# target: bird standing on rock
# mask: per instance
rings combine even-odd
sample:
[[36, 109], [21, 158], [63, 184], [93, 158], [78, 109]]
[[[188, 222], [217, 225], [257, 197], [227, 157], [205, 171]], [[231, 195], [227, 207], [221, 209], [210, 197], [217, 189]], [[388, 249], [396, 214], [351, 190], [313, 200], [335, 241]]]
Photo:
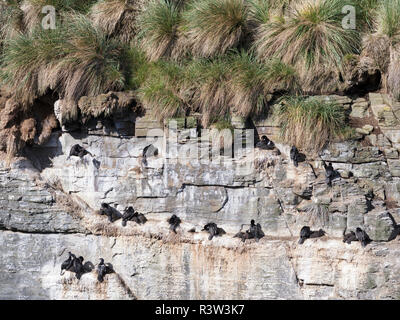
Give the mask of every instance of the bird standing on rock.
[[68, 259], [63, 262], [61, 266], [61, 270], [60, 275], [63, 275], [65, 271], [66, 271], [72, 267], [73, 263], [73, 254], [70, 252], [68, 252], [69, 257], [68, 258]]
[[299, 155], [298, 149], [294, 146], [292, 146], [290, 152], [290, 157], [293, 162], [293, 163], [295, 167], [298, 167]]
[[104, 259], [102, 258], [100, 258], [100, 262], [98, 265], [97, 270], [98, 276], [97, 278], [99, 282], [103, 282], [104, 281], [104, 277], [106, 274], [113, 273], [114, 271], [112, 267], [109, 263], [105, 264], [104, 263]]
[[170, 225], [170, 230], [174, 232], [176, 235], [177, 231], [176, 233], [176, 228], [180, 225], [181, 221], [181, 219], [174, 214], [167, 220]]
[[359, 242], [360, 241], [362, 245], [362, 247], [367, 247], [365, 246], [371, 242], [371, 241], [369, 237], [365, 231], [358, 227], [357, 226], [355, 234]]

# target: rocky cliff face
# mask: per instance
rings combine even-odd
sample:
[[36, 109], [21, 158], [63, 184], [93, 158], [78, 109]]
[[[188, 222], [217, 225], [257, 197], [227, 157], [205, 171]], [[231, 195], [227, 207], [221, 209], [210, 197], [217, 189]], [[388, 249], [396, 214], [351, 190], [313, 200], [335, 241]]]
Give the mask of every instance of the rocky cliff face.
[[[194, 130], [178, 130], [178, 137], [170, 134], [165, 140], [155, 133], [151, 139], [111, 133], [99, 125], [83, 133], [65, 131], [54, 134], [47, 144], [26, 150], [30, 160], [18, 159], [10, 168], [3, 163], [0, 172], [0, 284], [0, 299], [332, 299], [400, 299], [399, 271], [400, 263], [397, 223], [400, 219], [400, 166], [398, 153], [400, 128], [396, 115], [396, 106], [380, 95], [370, 95], [369, 99], [354, 100], [336, 96], [351, 113], [352, 122], [363, 124], [358, 128], [358, 138], [347, 142], [333, 143], [316, 158], [310, 156], [296, 168], [289, 159], [289, 146], [276, 144], [280, 152], [256, 150], [254, 154], [237, 154], [234, 158], [218, 155], [207, 161], [211, 146], [205, 139], [199, 144]], [[95, 272], [84, 274], [79, 282], [69, 271], [60, 277], [60, 266], [69, 251], [96, 265], [100, 257], [113, 264], [116, 273], [108, 275], [103, 283], [98, 283]], [[120, 219], [111, 224], [107, 218], [96, 213], [103, 201], [122, 211], [128, 205], [145, 214], [148, 220], [143, 226], [130, 221], [124, 228]], [[259, 241], [248, 240], [244, 243], [233, 237], [239, 230], [246, 230], [252, 218], [261, 224], [266, 236]], [[373, 242], [364, 249], [357, 241], [349, 245], [342, 242], [342, 234], [357, 227], [365, 229]], [[298, 244], [299, 231], [304, 224], [316, 229], [322, 228], [328, 233], [324, 237], [306, 240], [302, 246]], [[209, 241], [207, 233], [199, 231], [210, 220], [216, 223], [228, 233]], [[340, 175], [332, 183], [332, 187], [327, 186], [321, 158], [331, 162]], [[82, 144], [101, 165], [96, 167], [91, 156], [66, 158], [74, 143]], [[175, 213], [183, 220], [176, 234], [170, 232], [166, 220]], [[143, 163], [142, 150], [151, 142], [161, 151]], [[257, 125], [259, 133], [266, 132], [272, 137], [277, 128], [267, 121]], [[365, 196], [371, 189], [375, 197], [370, 205]], [[177, 159], [171, 156], [175, 147], [182, 156]], [[199, 157], [195, 157], [194, 146], [198, 146]], [[138, 118], [135, 127], [143, 131]], [[127, 128], [116, 121], [115, 127]]]

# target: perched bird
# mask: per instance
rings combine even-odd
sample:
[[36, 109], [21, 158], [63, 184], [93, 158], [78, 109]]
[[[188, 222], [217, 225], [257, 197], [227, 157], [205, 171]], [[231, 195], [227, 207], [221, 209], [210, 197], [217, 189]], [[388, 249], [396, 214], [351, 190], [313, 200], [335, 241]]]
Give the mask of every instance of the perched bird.
[[267, 136], [263, 135], [261, 138], [261, 141], [257, 142], [256, 147], [265, 150], [273, 150], [275, 146], [275, 145]]
[[72, 156], [77, 156], [81, 158], [82, 158], [87, 154], [91, 155], [92, 157], [92, 154], [83, 147], [78, 144], [76, 144], [71, 147], [69, 155], [67, 159], [68, 159]]
[[176, 229], [179, 225], [181, 223], [181, 219], [174, 214], [166, 221], [170, 224], [170, 230], [174, 232], [176, 235]]
[[354, 241], [358, 241], [358, 240], [355, 233], [352, 230], [351, 232], [347, 234], [343, 234], [343, 242], [349, 244]]
[[218, 228], [216, 224], [212, 222], [207, 224], [206, 224], [202, 230], [200, 231], [206, 231], [210, 234], [208, 239], [211, 240], [215, 236], [221, 236], [222, 234], [226, 234], [226, 233], [222, 228]]
[[75, 272], [77, 280], [78, 279], [80, 279], [83, 273], [84, 274], [85, 272], [84, 267], [82, 263], [84, 259], [81, 255], [79, 258], [74, 258], [73, 263], [73, 271]]
[[365, 246], [371, 242], [371, 241], [369, 237], [365, 231], [358, 227], [357, 226], [355, 234], [359, 242], [360, 241], [362, 245], [362, 247], [367, 247]]
[[300, 238], [298, 243], [301, 244], [303, 244], [305, 240], [309, 238], [311, 234], [311, 230], [310, 227], [306, 226], [303, 226], [300, 232]]
[[295, 167], [298, 167], [299, 154], [298, 149], [294, 146], [292, 146], [290, 152], [290, 157], [293, 162]]
[[249, 230], [247, 230], [247, 232], [250, 236], [250, 238], [255, 238], [257, 242], [263, 237], [265, 236], [265, 235], [262, 230], [261, 226], [259, 223], [256, 225], [254, 220], [251, 220], [251, 222]]
[[102, 258], [100, 258], [100, 262], [98, 265], [97, 270], [98, 276], [97, 278], [99, 282], [103, 282], [104, 281], [104, 277], [106, 274], [113, 273], [114, 271], [112, 267], [109, 263], [105, 264], [104, 263], [104, 259]]
[[333, 186], [332, 185], [332, 180], [334, 179], [335, 175], [335, 171], [332, 165], [332, 163], [329, 163], [329, 165], [326, 165], [325, 161], [323, 161], [324, 168], [325, 170], [326, 178], [326, 182], [329, 187]]
[[105, 203], [102, 203], [99, 212], [100, 215], [106, 215], [111, 223], [121, 218], [121, 214], [114, 208], [112, 208], [109, 204]]
[[63, 275], [65, 271], [66, 271], [72, 267], [73, 263], [73, 254], [70, 252], [68, 252], [69, 257], [68, 258], [68, 259], [64, 261], [61, 265], [61, 270], [60, 275]]
[[122, 216], [122, 226], [126, 226], [127, 221], [131, 221], [137, 216], [137, 212], [135, 215], [135, 211], [131, 205], [130, 207], [126, 208], [123, 215]]
[[147, 146], [143, 149], [142, 156], [142, 162], [146, 167], [147, 165], [147, 157], [156, 156], [158, 155], [158, 148], [157, 148], [153, 145], [151, 144]]

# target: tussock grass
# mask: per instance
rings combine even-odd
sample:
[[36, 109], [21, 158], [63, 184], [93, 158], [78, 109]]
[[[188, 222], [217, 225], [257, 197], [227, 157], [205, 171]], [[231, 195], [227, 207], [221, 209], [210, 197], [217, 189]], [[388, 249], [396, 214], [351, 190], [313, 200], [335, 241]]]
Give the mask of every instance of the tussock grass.
[[117, 37], [122, 41], [128, 43], [133, 40], [137, 32], [136, 19], [140, 11], [143, 1], [144, 0], [101, 0], [91, 7], [90, 12], [90, 16], [96, 27], [102, 28], [105, 33], [110, 36]]
[[254, 55], [242, 50], [241, 52], [230, 55], [231, 77], [229, 84], [232, 97], [230, 102], [233, 110], [236, 114], [246, 117], [251, 114], [256, 115], [261, 113], [266, 104], [266, 97], [275, 91], [296, 92], [297, 84], [297, 78], [294, 69], [277, 60], [268, 61], [267, 63], [261, 63], [256, 60]]
[[384, 35], [388, 36], [390, 40], [394, 43], [398, 43], [400, 39], [400, 0], [382, 0], [377, 11], [377, 32]]
[[390, 63], [388, 67], [387, 84], [388, 88], [392, 94], [395, 99], [399, 101], [400, 99], [400, 48], [398, 44], [396, 47], [391, 50], [391, 59]]
[[102, 31], [94, 27], [91, 21], [84, 14], [68, 14], [63, 25], [53, 30], [44, 30], [39, 27], [30, 35], [21, 35], [11, 40], [5, 48], [2, 63], [1, 77], [16, 93], [17, 97], [27, 106], [31, 105], [36, 98], [45, 94], [48, 89], [58, 90], [61, 98], [76, 103], [83, 95], [92, 96], [112, 90], [118, 90], [124, 88], [125, 76], [124, 71], [126, 47], [116, 40], [109, 39]]
[[[185, 101], [184, 82], [184, 76], [185, 76], [183, 68], [177, 63], [159, 60], [144, 67], [145, 71], [147, 75], [145, 79], [138, 79], [142, 82], [138, 90], [138, 97], [141, 103], [148, 109], [152, 110], [154, 115], [157, 119], [162, 120], [167, 118], [185, 115], [187, 105]], [[144, 72], [139, 70], [139, 73]]]
[[63, 14], [70, 11], [75, 11], [81, 13], [87, 13], [91, 5], [97, 1], [95, 0], [84, 0], [86, 1], [78, 0], [24, 0], [21, 5], [21, 8], [24, 13], [24, 25], [28, 31], [32, 31], [40, 24], [42, 19], [45, 15], [41, 12], [43, 7], [48, 5], [53, 6], [56, 10], [57, 17], [58, 19], [62, 18]]
[[[63, 40], [65, 35], [62, 29], [50, 30], [44, 30], [37, 28], [35, 32], [31, 35], [22, 34], [14, 39], [9, 40], [8, 44], [5, 48], [2, 58], [2, 69], [0, 74], [4, 83], [6, 83], [15, 94], [18, 99], [24, 104], [32, 104], [37, 97], [44, 94], [49, 87], [54, 88], [57, 83], [57, 78], [51, 70], [55, 67], [55, 64], [58, 59], [62, 59], [65, 55], [63, 52]], [[47, 81], [44, 81], [43, 77], [47, 77]]]
[[267, 101], [274, 92], [296, 92], [295, 88], [298, 88], [296, 72], [292, 68], [276, 60], [271, 60], [267, 64], [258, 62], [253, 55], [243, 50], [239, 51], [233, 51], [226, 55], [211, 59], [204, 58], [177, 62], [161, 60], [154, 62], [145, 62], [138, 52], [133, 53], [136, 67], [132, 74], [131, 85], [138, 88], [140, 102], [147, 108], [154, 110], [155, 115], [160, 119], [186, 114], [191, 111], [202, 113], [202, 124], [205, 128], [211, 123], [229, 117], [232, 113], [247, 117], [251, 115], [256, 115], [263, 112], [267, 106]]
[[[381, 37], [381, 44], [379, 47], [376, 40], [371, 46], [375, 46], [374, 50], [376, 53], [375, 61], [381, 61], [380, 66], [384, 62], [383, 69], [382, 67], [384, 88], [389, 89], [395, 99], [400, 100], [400, 69], [399, 65], [400, 59], [400, 0], [382, 0], [377, 10], [376, 29], [376, 34], [372, 35], [376, 38]], [[382, 45], [386, 47], [386, 51], [381, 49]]]
[[178, 28], [181, 22], [181, 8], [180, 1], [168, 0], [150, 0], [143, 9], [138, 18], [138, 25], [139, 29], [138, 36], [141, 46], [150, 60], [153, 61], [157, 60], [162, 57], [169, 57], [177, 55], [173, 50], [178, 37]]
[[288, 5], [290, 4], [291, 0], [248, 0], [249, 10], [249, 21], [253, 23], [255, 27], [261, 24], [268, 23], [270, 20], [271, 15], [283, 15]]
[[227, 59], [223, 57], [218, 57], [212, 60], [204, 59], [193, 60], [188, 67], [187, 72], [187, 82], [196, 88], [192, 100], [193, 107], [202, 113], [202, 126], [207, 127], [211, 121], [229, 116], [231, 97], [231, 92], [229, 86], [230, 65]]
[[58, 63], [59, 76], [62, 83], [61, 92], [64, 99], [77, 102], [81, 96], [93, 96], [113, 90], [119, 90], [123, 89], [125, 82], [125, 76], [123, 69], [125, 61], [126, 47], [118, 41], [114, 39], [109, 39], [106, 34], [94, 26], [92, 22], [85, 16], [81, 14], [69, 14], [67, 22], [64, 24], [64, 28], [68, 31], [69, 37], [64, 45], [65, 57]]
[[284, 142], [291, 145], [295, 145], [303, 149], [313, 151], [320, 151], [326, 144], [330, 140], [339, 138], [343, 135], [346, 128], [345, 117], [345, 112], [342, 106], [316, 98], [292, 97], [284, 97], [281, 102], [281, 107], [276, 109], [274, 115], [280, 124], [281, 128], [281, 137]]
[[184, 13], [184, 31], [192, 53], [198, 57], [211, 57], [226, 53], [229, 49], [238, 47], [245, 37], [247, 33], [247, 21], [249, 12], [249, 8], [244, 0], [199, 0], [195, 1], [191, 1]]
[[[302, 84], [306, 91], [321, 92], [327, 90], [324, 86], [331, 74], [337, 74], [340, 68], [342, 59], [346, 54], [359, 53], [361, 42], [360, 34], [354, 30], [345, 30], [342, 26], [343, 15], [341, 11], [344, 5], [352, 4], [352, 1], [336, 0], [303, 0], [290, 4], [288, 15], [277, 17], [259, 27], [254, 45], [259, 59], [263, 61], [276, 57], [286, 63], [294, 66], [300, 75]], [[315, 77], [321, 77], [322, 81], [315, 81]]]
[[23, 12], [19, 6], [19, 2], [15, 0], [10, 0], [8, 1], [0, 2], [0, 46], [3, 47], [3, 42], [14, 37], [19, 33], [24, 31], [23, 16]]

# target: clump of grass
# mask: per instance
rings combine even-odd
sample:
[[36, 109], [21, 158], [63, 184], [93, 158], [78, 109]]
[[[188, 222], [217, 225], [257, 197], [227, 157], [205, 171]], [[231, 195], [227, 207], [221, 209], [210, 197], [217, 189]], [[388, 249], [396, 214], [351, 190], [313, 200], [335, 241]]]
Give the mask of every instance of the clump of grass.
[[229, 87], [230, 63], [225, 57], [218, 57], [212, 60], [204, 59], [193, 60], [188, 67], [186, 81], [189, 84], [188, 87], [195, 87], [194, 95], [191, 101], [195, 109], [200, 111], [202, 114], [202, 126], [207, 127], [212, 119], [220, 119], [229, 116], [230, 104], [232, 97], [231, 91]]
[[128, 43], [128, 42], [132, 41], [137, 33], [136, 19], [139, 13], [142, 4], [142, 0], [101, 0], [91, 7], [90, 12], [90, 16], [96, 26], [103, 29], [106, 34], [113, 37], [117, 37], [124, 42]]
[[388, 69], [387, 84], [388, 88], [396, 100], [400, 100], [400, 49], [397, 45], [397, 50], [393, 48], [391, 55], [391, 60]]
[[3, 47], [3, 42], [9, 40], [15, 36], [19, 33], [24, 31], [23, 16], [23, 12], [19, 6], [19, 1], [14, 0], [5, 1], [0, 3], [0, 47]]
[[372, 41], [370, 51], [375, 52], [374, 59], [375, 61], [380, 68], [383, 74], [382, 79], [385, 88], [390, 90], [395, 99], [400, 99], [400, 69], [398, 66], [399, 60], [400, 44], [400, 0], [382, 0], [377, 10], [376, 29], [376, 33], [371, 36], [371, 38], [381, 39], [378, 41]]
[[291, 97], [284, 97], [281, 101], [281, 107], [276, 109], [274, 115], [280, 124], [281, 128], [281, 137], [284, 142], [291, 145], [295, 145], [303, 149], [314, 151], [319, 151], [325, 146], [327, 142], [341, 137], [344, 131], [347, 126], [345, 120], [345, 111], [342, 106], [335, 103], [323, 101], [317, 98]]
[[178, 37], [178, 28], [181, 22], [181, 7], [179, 1], [167, 0], [150, 0], [139, 15], [138, 18], [138, 25], [139, 29], [138, 36], [141, 46], [148, 57], [152, 62], [162, 57], [171, 57], [175, 45]]
[[32, 31], [40, 24], [42, 19], [46, 15], [42, 13], [42, 8], [49, 5], [54, 7], [57, 15], [57, 19], [61, 19], [64, 13], [68, 12], [73, 11], [81, 13], [87, 13], [91, 5], [97, 1], [95, 0], [89, 0], [85, 1], [79, 0], [24, 0], [21, 5], [21, 8], [24, 13], [24, 25], [28, 31]]
[[378, 33], [388, 36], [392, 43], [398, 43], [400, 39], [400, 0], [382, 0], [377, 12], [377, 29]]
[[184, 32], [190, 47], [192, 54], [198, 57], [211, 57], [226, 53], [229, 49], [238, 47], [245, 38], [247, 33], [247, 21], [249, 12], [249, 8], [244, 0], [199, 0], [188, 3], [188, 8], [184, 13]]
[[[303, 86], [308, 91], [321, 92], [325, 90], [324, 86], [325, 82], [324, 75], [338, 74], [341, 65], [342, 59], [346, 54], [359, 53], [361, 41], [360, 34], [355, 30], [345, 30], [342, 26], [342, 7], [352, 3], [352, 1], [336, 0], [305, 0], [293, 3], [288, 13], [260, 26], [257, 32], [255, 46], [258, 58], [263, 61], [276, 57], [286, 63], [294, 66], [300, 75]], [[322, 77], [323, 81], [315, 82], [315, 77]]]
[[[21, 102], [26, 105], [30, 105], [39, 95], [43, 95], [49, 87], [55, 87], [57, 80], [51, 81], [50, 78], [55, 74], [50, 71], [55, 65], [58, 59], [62, 59], [65, 55], [63, 49], [63, 40], [65, 35], [62, 29], [48, 30], [43, 30], [38, 27], [32, 35], [23, 34], [13, 39], [9, 40], [1, 60], [2, 66], [1, 75], [3, 82], [7, 84]], [[48, 81], [42, 81], [44, 75], [46, 75]]]
[[67, 100], [71, 100], [77, 102], [81, 96], [92, 96], [109, 91], [123, 89], [125, 82], [124, 65], [127, 48], [116, 39], [111, 39], [103, 32], [94, 26], [92, 22], [84, 15], [80, 14], [69, 14], [64, 27], [69, 36], [64, 46], [65, 56], [58, 65], [60, 78], [63, 84], [61, 92], [63, 97]]
[[253, 23], [255, 27], [261, 24], [268, 23], [270, 20], [271, 15], [281, 15], [285, 12], [285, 8], [290, 4], [290, 0], [270, 0], [268, 1], [264, 0], [248, 0], [249, 10], [249, 21]]
[[173, 117], [184, 116], [186, 112], [187, 104], [185, 101], [185, 94], [183, 82], [184, 80], [184, 72], [181, 66], [176, 63], [161, 60], [150, 64], [145, 67], [147, 75], [144, 80], [140, 79], [142, 82], [138, 90], [138, 98], [145, 108], [150, 109], [155, 117], [160, 120]]
[[251, 114], [256, 115], [262, 112], [266, 104], [266, 97], [270, 94], [276, 91], [296, 91], [297, 83], [296, 73], [294, 69], [277, 60], [268, 61], [267, 63], [259, 63], [252, 54], [243, 50], [230, 55], [231, 72], [229, 85], [232, 98], [230, 102], [233, 110], [236, 114], [246, 117]]
[[63, 25], [58, 27], [54, 30], [44, 30], [38, 26], [30, 36], [22, 34], [9, 42], [5, 49], [2, 59], [1, 77], [16, 93], [20, 100], [29, 107], [38, 96], [44, 95], [49, 88], [58, 91], [60, 98], [76, 103], [82, 95], [92, 96], [112, 90], [118, 90], [123, 88], [125, 83], [124, 65], [126, 47], [116, 40], [111, 40], [100, 30], [94, 27], [90, 20], [84, 14], [68, 14]]

